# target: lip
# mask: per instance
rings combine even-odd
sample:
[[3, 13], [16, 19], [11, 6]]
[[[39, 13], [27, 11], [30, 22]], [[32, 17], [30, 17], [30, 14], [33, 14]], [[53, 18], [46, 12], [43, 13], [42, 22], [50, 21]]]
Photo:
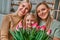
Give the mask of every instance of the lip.
[[20, 11], [24, 14], [25, 14], [25, 11]]
[[21, 12], [24, 14], [25, 14], [25, 12]]
[[21, 15], [25, 15], [25, 13], [21, 11], [20, 12]]
[[42, 17], [43, 17], [46, 15], [44, 14], [39, 15]]
[[31, 24], [27, 24], [30, 25], [31, 27]]

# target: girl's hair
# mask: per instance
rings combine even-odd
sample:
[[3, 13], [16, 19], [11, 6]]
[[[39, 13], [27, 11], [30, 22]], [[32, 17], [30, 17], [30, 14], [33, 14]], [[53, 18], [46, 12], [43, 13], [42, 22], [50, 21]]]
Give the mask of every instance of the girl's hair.
[[[47, 3], [46, 2], [42, 2], [38, 4], [36, 8], [36, 14], [38, 22], [39, 25], [40, 23], [41, 18], [38, 16], [37, 9], [39, 6], [43, 4], [44, 5], [49, 9], [51, 8], [47, 5]], [[47, 31], [50, 27], [50, 23], [51, 25], [52, 18], [50, 14], [50, 13], [49, 11], [47, 18], [46, 17], [46, 21]]]
[[37, 18], [35, 14], [33, 13], [27, 13], [24, 18], [23, 21], [23, 26], [26, 27], [26, 18], [29, 16], [33, 17], [34, 19], [35, 17], [35, 22], [37, 22]]

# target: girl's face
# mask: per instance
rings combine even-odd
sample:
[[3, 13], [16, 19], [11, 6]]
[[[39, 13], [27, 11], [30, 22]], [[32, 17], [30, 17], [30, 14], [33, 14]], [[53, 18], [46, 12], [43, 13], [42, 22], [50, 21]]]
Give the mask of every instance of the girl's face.
[[43, 4], [41, 4], [41, 5], [37, 7], [37, 14], [42, 20], [46, 20], [47, 17], [49, 12], [49, 8], [48, 8]]
[[25, 2], [23, 3], [21, 3], [18, 9], [18, 14], [19, 16], [23, 16], [27, 14], [25, 13], [28, 13], [30, 9], [30, 5], [31, 6], [29, 3]]
[[36, 19], [30, 15], [26, 17], [26, 27], [30, 27], [28, 28], [32, 27], [32, 24], [36, 22], [35, 21]]

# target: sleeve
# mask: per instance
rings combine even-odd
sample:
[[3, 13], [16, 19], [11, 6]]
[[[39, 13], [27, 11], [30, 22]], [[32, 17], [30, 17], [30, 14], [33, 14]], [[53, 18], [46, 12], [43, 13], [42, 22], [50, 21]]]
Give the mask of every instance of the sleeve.
[[55, 29], [54, 37], [60, 38], [60, 24], [56, 30]]
[[8, 35], [9, 31], [8, 33], [9, 29], [9, 17], [8, 16], [4, 16], [2, 23], [1, 30], [1, 40], [8, 40]]

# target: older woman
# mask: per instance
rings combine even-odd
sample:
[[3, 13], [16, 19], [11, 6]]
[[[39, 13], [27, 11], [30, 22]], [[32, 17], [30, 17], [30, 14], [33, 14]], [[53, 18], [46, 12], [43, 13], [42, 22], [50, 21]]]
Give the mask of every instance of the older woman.
[[20, 22], [27, 13], [30, 12], [32, 5], [31, 7], [31, 3], [27, 2], [21, 2], [19, 5], [19, 6], [15, 14], [9, 14], [5, 16], [4, 17], [2, 24], [1, 33], [1, 40], [12, 40], [12, 37], [9, 32], [9, 29], [14, 30], [16, 29], [16, 25]]
[[60, 22], [57, 21], [52, 18], [50, 14], [50, 9], [48, 5], [44, 2], [43, 2], [39, 4], [38, 4], [36, 8], [36, 12], [38, 19], [39, 25], [42, 25], [40, 26], [45, 25], [46, 25], [47, 28], [46, 31], [50, 29], [51, 31], [51, 35], [50, 33], [51, 38], [48, 40], [60, 40]]

